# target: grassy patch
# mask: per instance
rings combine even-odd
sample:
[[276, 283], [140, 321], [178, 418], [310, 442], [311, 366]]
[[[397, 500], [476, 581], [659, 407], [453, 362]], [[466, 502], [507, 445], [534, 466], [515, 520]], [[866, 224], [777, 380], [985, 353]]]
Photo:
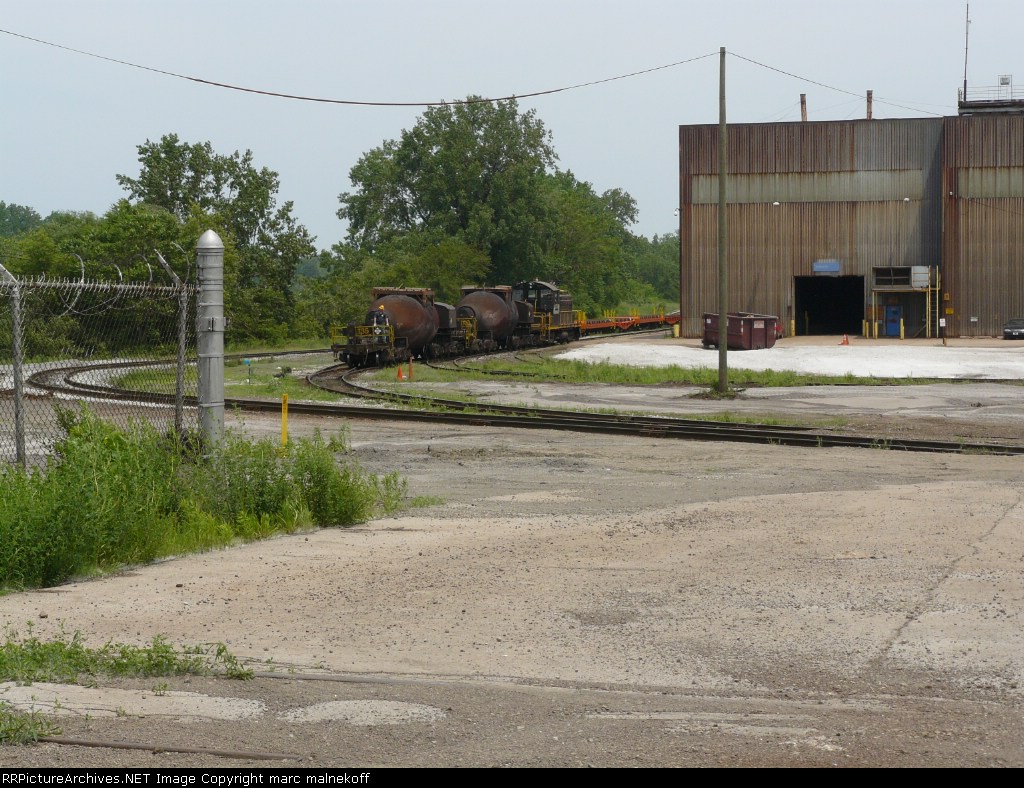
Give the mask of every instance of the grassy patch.
[[251, 353], [280, 353], [290, 351], [307, 351], [311, 352], [322, 351], [330, 347], [330, 340], [326, 338], [307, 339], [297, 339], [275, 344], [263, 344], [255, 343], [244, 345], [237, 345], [229, 343], [225, 351], [232, 355]]
[[[289, 398], [318, 401], [337, 401], [341, 395], [311, 386], [306, 382], [304, 373], [291, 365], [296, 361], [287, 357], [268, 356], [260, 358], [226, 359], [224, 370], [225, 396], [249, 399], [281, 399], [282, 394], [288, 394]], [[324, 356], [323, 360], [315, 363], [319, 368], [333, 363], [330, 356]]]
[[[143, 367], [112, 377], [110, 385], [133, 391], [140, 391], [168, 395], [176, 394], [176, 372], [173, 368], [159, 367]], [[186, 391], [196, 386], [197, 373], [195, 367], [186, 367], [185, 374]]]
[[[39, 682], [64, 683], [90, 683], [101, 677], [160, 677], [184, 675], [221, 675], [237, 679], [251, 679], [253, 671], [244, 667], [223, 644], [199, 645], [176, 650], [162, 637], [155, 637], [150, 645], [141, 647], [109, 642], [98, 649], [86, 647], [78, 633], [70, 637], [62, 636], [50, 641], [42, 641], [30, 634], [23, 638], [8, 628], [0, 648], [0, 682], [16, 682], [24, 685]], [[37, 711], [24, 711], [0, 700], [0, 745], [30, 744], [43, 737], [59, 735], [62, 731], [49, 717]], [[165, 692], [168, 685], [160, 682], [153, 690], [157, 695]]]
[[[243, 399], [268, 399], [279, 400], [284, 393], [294, 400], [337, 401], [340, 395], [308, 385], [302, 370], [293, 369], [294, 359], [288, 357], [269, 356], [257, 358], [225, 358], [224, 371], [225, 396]], [[147, 367], [133, 370], [117, 376], [112, 381], [112, 385], [131, 390], [167, 394], [174, 394], [176, 385], [175, 372], [172, 368], [153, 368]], [[330, 356], [325, 355], [318, 366], [327, 366], [330, 362]], [[188, 371], [194, 378], [195, 370], [191, 367]]]
[[211, 549], [316, 527], [349, 525], [401, 507], [406, 490], [406, 482], [395, 474], [380, 476], [366, 473], [349, 457], [345, 432], [325, 439], [320, 433], [282, 445], [271, 439], [253, 441], [232, 432], [206, 456], [181, 437], [161, 435], [148, 424], [138, 423], [129, 429], [117, 428], [84, 410], [61, 413], [67, 433], [44, 468], [1, 467], [0, 478], [0, 591], [52, 586], [72, 578], [100, 574], [163, 557]]
[[79, 633], [70, 636], [62, 635], [50, 641], [42, 641], [30, 633], [23, 637], [8, 628], [0, 648], [0, 681], [12, 681], [24, 684], [37, 682], [80, 683], [102, 677], [131, 677], [140, 678], [188, 675], [221, 675], [238, 679], [252, 678], [252, 671], [244, 667], [223, 644], [199, 645], [176, 649], [160, 636], [155, 637], [149, 646], [135, 646], [110, 642], [97, 649], [85, 646]]
[[[658, 367], [649, 366], [637, 367], [606, 362], [587, 362], [576, 360], [561, 360], [533, 353], [528, 364], [506, 357], [481, 361], [465, 371], [441, 371], [422, 366], [417, 368], [416, 378], [425, 382], [476, 379], [494, 379], [493, 374], [527, 371], [535, 378], [572, 383], [597, 383], [643, 385], [674, 385], [715, 386], [718, 381], [718, 367], [702, 367], [686, 368], [678, 366]], [[729, 368], [729, 386], [744, 387], [772, 387], [826, 385], [916, 385], [939, 382], [935, 379], [915, 378], [902, 378], [896, 379], [848, 375], [834, 376], [775, 370], [761, 371]]]

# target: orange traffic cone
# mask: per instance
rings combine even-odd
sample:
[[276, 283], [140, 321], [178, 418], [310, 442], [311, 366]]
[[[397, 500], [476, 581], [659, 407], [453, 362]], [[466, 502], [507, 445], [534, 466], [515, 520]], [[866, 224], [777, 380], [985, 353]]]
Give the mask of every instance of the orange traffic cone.
[[838, 344], [842, 345], [849, 345], [849, 339], [848, 334], [844, 334], [843, 340]]
[[403, 373], [401, 364], [399, 363], [397, 367], [397, 380], [401, 382], [404, 378], [403, 377]]

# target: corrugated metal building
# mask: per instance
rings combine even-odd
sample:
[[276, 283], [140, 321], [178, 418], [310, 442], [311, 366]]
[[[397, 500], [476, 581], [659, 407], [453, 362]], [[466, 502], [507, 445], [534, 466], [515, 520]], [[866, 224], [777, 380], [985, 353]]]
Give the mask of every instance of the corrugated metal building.
[[1024, 316], [1024, 115], [976, 115], [944, 118], [943, 173], [943, 312], [947, 320], [947, 329], [953, 336], [1000, 335], [1002, 324], [1011, 318]]
[[[1024, 313], [1024, 115], [729, 125], [727, 191], [729, 310], [774, 314], [782, 317], [787, 334], [869, 334], [885, 336], [937, 336], [941, 317], [948, 335], [998, 335], [1006, 318]], [[681, 329], [684, 336], [701, 336], [701, 314], [718, 311], [718, 125], [680, 126]]]

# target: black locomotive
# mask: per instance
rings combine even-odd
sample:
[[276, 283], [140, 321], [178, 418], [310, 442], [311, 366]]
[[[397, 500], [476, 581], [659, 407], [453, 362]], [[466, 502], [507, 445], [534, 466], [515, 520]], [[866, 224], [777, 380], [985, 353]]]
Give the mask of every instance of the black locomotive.
[[374, 288], [371, 294], [373, 300], [363, 321], [351, 323], [332, 337], [332, 350], [336, 358], [352, 367], [383, 366], [420, 358], [432, 359], [571, 342], [587, 335], [669, 327], [680, 322], [679, 312], [590, 318], [582, 311], [574, 308], [572, 295], [554, 284], [542, 281], [525, 281], [512, 286], [463, 286], [456, 306], [434, 300], [433, 290], [409, 288]]
[[570, 341], [581, 336], [586, 320], [582, 312], [573, 311], [572, 296], [550, 282], [530, 281], [511, 286], [464, 286], [456, 306], [435, 300], [433, 290], [412, 288], [373, 288], [371, 295], [373, 300], [363, 320], [351, 323], [331, 342], [335, 358], [351, 367], [383, 366], [418, 358], [440, 358]]

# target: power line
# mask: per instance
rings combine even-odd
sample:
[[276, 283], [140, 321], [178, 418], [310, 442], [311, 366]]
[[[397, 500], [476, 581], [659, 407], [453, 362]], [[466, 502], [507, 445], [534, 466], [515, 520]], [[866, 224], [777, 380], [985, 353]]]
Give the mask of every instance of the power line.
[[245, 87], [177, 73], [97, 54], [47, 41], [11, 31], [0, 29], [2, 33], [39, 44], [129, 67], [210, 86], [242, 92], [301, 101], [357, 106], [390, 107], [422, 107], [484, 103], [548, 95], [631, 78], [692, 63], [717, 54], [711, 53], [675, 62], [620, 75], [557, 88], [490, 98], [473, 98], [464, 100], [403, 102], [383, 101], [363, 101], [298, 95]]
[[[549, 95], [632, 78], [688, 64], [714, 56], [716, 52], [611, 77], [549, 89], [496, 97], [455, 100], [401, 102], [389, 101], [365, 101], [308, 96], [257, 89], [174, 72], [119, 59], [63, 45], [0, 28], [0, 33], [64, 51], [166, 76], [224, 89], [278, 98], [310, 102], [354, 106], [381, 107], [424, 107], [484, 103]], [[830, 90], [860, 98], [860, 94], [786, 71], [738, 54], [734, 52], [727, 52], [732, 56], [771, 71]], [[938, 116], [943, 114], [897, 103], [875, 97], [875, 102], [905, 109]]]
[[[773, 71], [798, 80], [844, 94], [861, 97], [861, 94], [798, 75], [760, 62], [733, 52], [727, 52], [732, 56], [768, 70]], [[873, 100], [878, 103], [909, 110], [934, 115], [942, 118], [942, 114], [881, 99], [876, 96]]]

